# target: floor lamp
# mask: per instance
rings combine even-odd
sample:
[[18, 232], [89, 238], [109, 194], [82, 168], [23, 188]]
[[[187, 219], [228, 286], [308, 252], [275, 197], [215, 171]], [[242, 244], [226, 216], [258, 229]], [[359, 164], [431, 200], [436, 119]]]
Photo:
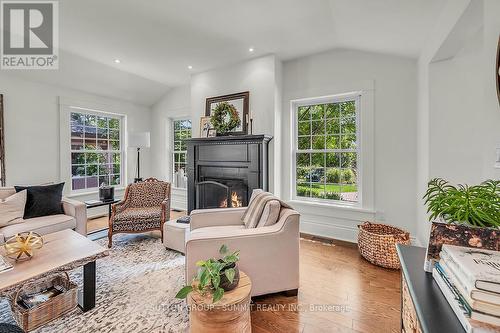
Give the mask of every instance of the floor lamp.
[[137, 149], [137, 174], [135, 179], [134, 177], [134, 181], [135, 183], [143, 181], [140, 175], [140, 149], [143, 148], [149, 148], [150, 146], [150, 133], [148, 132], [135, 132], [133, 133], [129, 133], [128, 139], [128, 143], [129, 147], [132, 147]]

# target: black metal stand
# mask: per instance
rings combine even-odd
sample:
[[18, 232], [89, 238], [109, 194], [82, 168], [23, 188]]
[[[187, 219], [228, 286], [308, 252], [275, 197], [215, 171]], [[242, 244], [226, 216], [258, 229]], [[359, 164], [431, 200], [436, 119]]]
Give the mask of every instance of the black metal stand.
[[96, 282], [96, 262], [92, 261], [84, 265], [83, 270], [84, 268], [83, 277], [83, 293], [82, 304], [79, 305], [83, 312], [87, 312], [95, 307]]
[[137, 148], [137, 176], [134, 180], [135, 183], [143, 181], [142, 180], [142, 178], [140, 176], [140, 148]]

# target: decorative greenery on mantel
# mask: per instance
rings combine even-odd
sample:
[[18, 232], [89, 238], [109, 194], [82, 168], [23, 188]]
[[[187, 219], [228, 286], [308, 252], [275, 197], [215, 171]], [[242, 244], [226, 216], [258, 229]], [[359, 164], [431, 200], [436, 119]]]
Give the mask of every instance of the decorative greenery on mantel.
[[430, 213], [430, 220], [434, 220], [440, 218], [449, 223], [454, 223], [467, 224], [471, 226], [479, 227], [500, 228], [500, 180], [488, 180], [478, 185], [471, 186], [460, 184], [456, 186], [452, 185], [446, 180], [439, 178], [434, 178], [428, 184], [428, 190], [424, 196], [425, 202], [428, 207], [427, 212]]

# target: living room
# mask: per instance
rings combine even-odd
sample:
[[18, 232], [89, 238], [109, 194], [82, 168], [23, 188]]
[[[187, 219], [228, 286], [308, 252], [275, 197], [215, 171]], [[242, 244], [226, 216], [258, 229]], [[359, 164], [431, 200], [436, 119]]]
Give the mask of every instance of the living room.
[[[459, 284], [479, 278], [454, 256], [463, 247], [480, 249], [495, 263], [500, 246], [500, 131], [500, 3], [496, 0], [348, 1], [340, 0], [248, 2], [150, 1], [41, 1], [35, 5], [21, 1], [2, 1], [2, 47], [0, 77], [0, 277], [0, 332], [409, 332], [500, 332], [500, 291]], [[484, 275], [490, 285], [500, 284], [500, 277]], [[454, 280], [454, 271], [464, 268], [462, 279]]]

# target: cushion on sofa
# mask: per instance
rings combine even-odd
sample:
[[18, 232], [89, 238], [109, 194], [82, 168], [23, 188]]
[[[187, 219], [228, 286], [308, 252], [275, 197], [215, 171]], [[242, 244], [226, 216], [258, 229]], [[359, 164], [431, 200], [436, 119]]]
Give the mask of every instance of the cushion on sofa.
[[58, 214], [60, 215], [55, 215], [26, 219], [23, 223], [11, 225], [5, 227], [1, 229], [1, 232], [4, 236], [7, 239], [15, 235], [16, 233], [32, 231], [42, 235], [59, 231], [67, 229], [74, 229], [76, 226], [76, 221], [74, 217], [62, 214]]
[[28, 219], [36, 217], [48, 216], [52, 215], [63, 214], [62, 202], [62, 193], [64, 186], [64, 182], [62, 183], [53, 185], [37, 186], [15, 186], [16, 193], [27, 189], [27, 200], [24, 212], [24, 219]]
[[27, 199], [27, 191], [25, 190], [14, 194], [0, 201], [0, 228], [13, 224], [22, 223], [23, 219], [24, 211]]
[[278, 221], [281, 209], [281, 203], [277, 200], [272, 200], [267, 203], [266, 204], [263, 211], [260, 219], [257, 225], [255, 226], [256, 228], [268, 226], [275, 224]]

